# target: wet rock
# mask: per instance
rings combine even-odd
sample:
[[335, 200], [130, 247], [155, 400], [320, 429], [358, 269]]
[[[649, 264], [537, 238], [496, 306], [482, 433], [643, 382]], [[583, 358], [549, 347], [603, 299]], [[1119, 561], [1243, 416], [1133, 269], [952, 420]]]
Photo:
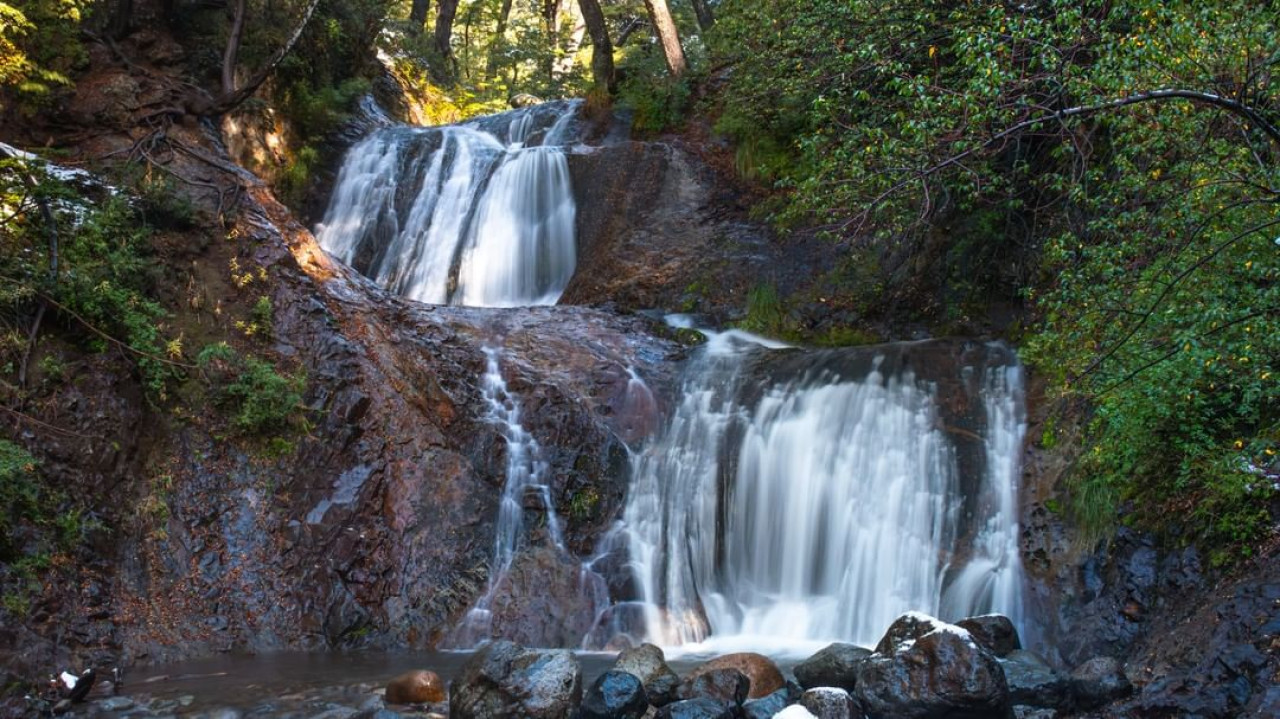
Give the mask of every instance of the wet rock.
[[102, 701], [97, 704], [98, 707], [106, 711], [124, 711], [134, 707], [134, 701], [127, 697], [112, 697]]
[[786, 708], [791, 702], [790, 692], [786, 687], [763, 697], [745, 702], [742, 707], [742, 714], [745, 719], [770, 719], [776, 714]]
[[313, 716], [309, 719], [352, 719], [360, 713], [358, 710], [350, 707], [333, 707]]
[[750, 680], [740, 670], [729, 668], [709, 670], [697, 675], [692, 675], [682, 681], [677, 691], [677, 696], [683, 700], [706, 698], [736, 706], [741, 705], [748, 695], [750, 688]]
[[396, 677], [387, 684], [385, 697], [387, 702], [393, 704], [424, 704], [445, 701], [445, 682], [436, 673], [426, 670], [415, 670], [407, 672]]
[[998, 657], [1007, 656], [1010, 652], [1021, 649], [1021, 642], [1016, 628], [1007, 616], [996, 614], [989, 614], [960, 620], [956, 625], [968, 630], [979, 646], [989, 651]]
[[613, 669], [630, 673], [640, 679], [645, 689], [649, 703], [655, 706], [661, 706], [675, 701], [680, 680], [677, 674], [666, 664], [664, 655], [661, 649], [655, 645], [646, 643], [634, 648], [628, 649], [620, 653], [614, 665]]
[[855, 689], [858, 668], [862, 661], [873, 653], [868, 649], [847, 643], [833, 643], [815, 654], [794, 668], [794, 673], [799, 684], [806, 689], [817, 687], [838, 687], [851, 692]]
[[402, 714], [386, 708], [367, 708], [354, 715], [351, 719], [401, 719]]
[[636, 676], [624, 671], [611, 670], [600, 676], [587, 691], [578, 714], [579, 719], [641, 719], [650, 706], [642, 683]]
[[698, 698], [678, 701], [659, 708], [655, 714], [656, 719], [736, 719], [738, 706], [731, 703], [720, 702], [707, 698]]
[[1059, 714], [1056, 709], [1024, 706], [1014, 706], [1014, 719], [1057, 719]]
[[519, 716], [535, 719], [561, 719], [571, 715], [582, 700], [582, 671], [572, 651], [525, 649], [509, 641], [501, 640], [485, 644], [468, 660], [450, 687], [450, 715], [456, 719], [498, 719], [502, 717]]
[[1016, 650], [1000, 660], [1009, 689], [1011, 704], [1018, 705], [1052, 708], [1063, 708], [1068, 704], [1070, 693], [1070, 683], [1068, 678], [1055, 671], [1039, 656], [1023, 650]]
[[491, 607], [491, 633], [526, 646], [577, 646], [590, 629], [595, 618], [596, 608], [588, 592], [583, 592], [583, 578], [580, 564], [568, 560], [553, 548], [542, 548], [517, 555], [510, 568], [497, 585]]
[[723, 669], [733, 669], [746, 676], [749, 681], [748, 699], [754, 699], [766, 696], [784, 687], [786, 683], [782, 674], [774, 662], [767, 657], [758, 653], [744, 652], [730, 654], [715, 658], [694, 669], [686, 678], [687, 682], [710, 672]]
[[918, 612], [906, 612], [892, 623], [876, 646], [874, 652], [881, 655], [891, 655], [904, 643], [911, 642], [948, 625], [940, 620]]
[[1084, 709], [1092, 709], [1128, 695], [1132, 692], [1132, 686], [1124, 673], [1122, 665], [1117, 659], [1110, 657], [1096, 657], [1087, 661], [1073, 670], [1070, 677], [1071, 694], [1077, 707]]
[[863, 713], [855, 700], [843, 689], [832, 687], [818, 687], [806, 691], [802, 696], [799, 703], [817, 719], [863, 719]]
[[890, 716], [896, 719], [981, 719], [1004, 716], [1010, 709], [1008, 686], [998, 660], [974, 641], [967, 631], [924, 615], [914, 614], [898, 619], [877, 647], [890, 647], [889, 653], [879, 651], [862, 662], [859, 669], [855, 694], [863, 709], [872, 716]]
[[68, 699], [63, 699], [54, 704], [52, 711], [56, 715], [60, 715], [65, 714], [72, 709], [72, 702]]
[[513, 108], [524, 108], [529, 107], [543, 103], [543, 99], [528, 93], [518, 93], [509, 99], [509, 105]]

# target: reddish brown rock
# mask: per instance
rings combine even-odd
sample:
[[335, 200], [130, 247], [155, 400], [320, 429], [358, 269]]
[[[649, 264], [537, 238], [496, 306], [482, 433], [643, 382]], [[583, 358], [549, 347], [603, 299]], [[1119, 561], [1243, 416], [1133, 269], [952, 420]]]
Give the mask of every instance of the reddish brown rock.
[[393, 704], [424, 704], [441, 702], [445, 700], [445, 685], [442, 679], [435, 673], [427, 670], [413, 670], [400, 675], [390, 681], [386, 689], [386, 702]]
[[768, 695], [785, 686], [785, 680], [779, 669], [769, 658], [757, 653], [745, 652], [725, 655], [709, 661], [694, 669], [685, 680], [688, 681], [713, 671], [725, 669], [734, 669], [746, 676], [750, 682], [748, 699], [757, 699]]

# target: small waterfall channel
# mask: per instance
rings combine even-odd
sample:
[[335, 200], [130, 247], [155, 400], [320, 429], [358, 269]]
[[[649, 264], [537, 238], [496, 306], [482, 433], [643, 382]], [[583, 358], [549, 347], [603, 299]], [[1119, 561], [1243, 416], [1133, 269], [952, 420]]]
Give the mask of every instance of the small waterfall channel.
[[580, 100], [538, 105], [453, 126], [425, 128], [398, 126], [375, 131], [348, 151], [323, 221], [316, 227], [317, 240], [326, 251], [394, 292], [427, 303], [490, 307], [509, 307], [556, 304], [576, 267], [575, 206], [565, 153], [574, 133]]
[[632, 490], [623, 516], [645, 624], [639, 638], [691, 651], [743, 649], [808, 652], [837, 639], [872, 646], [895, 617], [911, 609], [953, 620], [996, 610], [1020, 621], [1021, 568], [1017, 548], [1016, 481], [1024, 427], [1021, 367], [1005, 346], [974, 343], [958, 358], [944, 345], [902, 344], [864, 350], [798, 351], [737, 331], [712, 335], [691, 367], [669, 425], [635, 456]]
[[515, 555], [525, 543], [525, 509], [530, 499], [535, 500], [539, 509], [545, 513], [549, 542], [557, 553], [566, 554], [560, 521], [556, 514], [549, 487], [544, 482], [549, 468], [543, 459], [540, 444], [522, 425], [519, 400], [510, 393], [501, 371], [499, 350], [485, 346], [486, 371], [482, 379], [482, 394], [487, 407], [487, 421], [497, 427], [506, 443], [506, 478], [497, 516], [493, 558], [486, 592], [466, 615], [457, 640], [458, 646], [472, 646], [491, 637], [491, 605], [500, 581], [510, 568]]

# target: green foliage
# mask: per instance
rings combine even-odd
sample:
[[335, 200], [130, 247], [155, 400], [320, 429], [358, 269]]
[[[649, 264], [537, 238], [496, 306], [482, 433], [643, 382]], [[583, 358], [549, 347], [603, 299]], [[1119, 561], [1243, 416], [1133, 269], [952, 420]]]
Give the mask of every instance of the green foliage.
[[593, 487], [588, 486], [574, 493], [570, 501], [570, 516], [577, 521], [583, 521], [593, 519], [598, 512], [601, 499], [597, 490]]
[[10, 561], [21, 548], [14, 545], [18, 527], [23, 518], [36, 517], [41, 511], [42, 493], [35, 474], [36, 464], [34, 457], [20, 447], [6, 440], [0, 440], [0, 559]]
[[775, 285], [771, 283], [759, 283], [748, 292], [746, 315], [738, 324], [741, 329], [773, 337], [781, 337], [786, 332], [785, 321], [785, 312]]
[[72, 67], [83, 60], [84, 54], [78, 38], [79, 26], [88, 5], [87, 0], [31, 0], [17, 6], [0, 1], [0, 92], [12, 88], [28, 111], [38, 108], [54, 88], [71, 85], [68, 74]]
[[618, 72], [622, 80], [619, 84], [619, 105], [632, 111], [632, 128], [641, 133], [654, 134], [674, 129], [683, 123], [691, 104], [691, 84], [696, 81], [690, 75], [696, 75], [698, 65], [692, 65], [695, 69], [679, 79], [672, 78], [667, 71], [664, 57], [658, 49], [646, 46], [638, 51], [629, 52], [619, 65]]
[[[1280, 118], [1280, 97], [1273, 82], [1280, 8], [1245, 2], [1124, 2], [962, 3], [926, 0], [889, 4], [861, 0], [725, 0], [710, 40], [714, 64], [728, 64], [717, 129], [735, 141], [740, 172], [772, 181], [781, 195], [773, 217], [781, 224], [815, 225], [858, 246], [877, 250], [890, 294], [915, 277], [944, 288], [944, 316], [980, 310], [983, 297], [1010, 297], [1019, 289], [1039, 323], [1024, 327], [1027, 359], [1050, 378], [1052, 392], [1091, 409], [1081, 457], [1071, 476], [1071, 514], [1098, 536], [1115, 524], [1120, 505], [1134, 507], [1130, 520], [1209, 545], [1219, 562], [1250, 552], [1250, 545], [1271, 531], [1269, 504], [1280, 476], [1280, 389], [1276, 386], [1280, 347], [1280, 288], [1276, 238], [1280, 233], [1280, 147], [1245, 117], [1183, 100], [1134, 101], [1134, 94], [1173, 86], [1240, 100], [1265, 117]], [[1051, 112], [1106, 104], [1125, 97], [1127, 103], [1052, 119]]]
[[299, 422], [302, 404], [302, 395], [306, 385], [305, 376], [300, 373], [289, 375], [279, 373], [271, 363], [256, 357], [241, 355], [224, 342], [205, 346], [197, 358], [197, 363], [214, 387], [216, 400], [232, 412], [231, 423], [238, 432], [249, 435], [263, 435], [283, 430]]
[[[34, 162], [0, 161], [0, 207], [6, 208], [7, 220], [0, 228], [0, 273], [8, 287], [0, 295], [0, 318], [6, 318], [15, 332], [41, 294], [63, 307], [75, 322], [85, 323], [128, 346], [148, 391], [161, 396], [170, 371], [162, 359], [166, 347], [159, 323], [167, 313], [150, 297], [156, 267], [151, 255], [150, 230], [122, 195], [109, 195], [91, 205], [73, 188], [53, 178], [43, 176]], [[43, 197], [55, 213], [57, 245], [57, 275], [53, 275], [51, 234], [34, 198]], [[102, 352], [116, 347], [95, 332], [87, 331], [91, 348]], [[39, 181], [33, 192], [19, 177], [24, 172], [34, 173]], [[6, 359], [13, 361], [20, 346], [4, 342], [0, 348], [12, 352]]]
[[[300, 135], [305, 138], [322, 138], [349, 118], [359, 98], [369, 91], [370, 85], [366, 79], [359, 77], [345, 78], [334, 85], [313, 85], [310, 79], [299, 79], [285, 88], [282, 109]], [[308, 161], [314, 163], [314, 157]]]

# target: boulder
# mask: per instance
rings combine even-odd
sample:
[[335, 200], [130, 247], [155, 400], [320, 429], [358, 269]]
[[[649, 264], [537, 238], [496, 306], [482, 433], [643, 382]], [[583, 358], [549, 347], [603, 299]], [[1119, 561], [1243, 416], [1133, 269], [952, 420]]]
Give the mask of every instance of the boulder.
[[[888, 652], [878, 651], [863, 661], [859, 667], [855, 695], [863, 710], [871, 716], [905, 719], [986, 719], [1006, 716], [1011, 709], [1007, 684], [998, 660], [978, 645], [966, 630], [923, 615], [909, 615], [896, 621], [877, 647], [892, 647]], [[924, 634], [919, 633], [924, 627], [933, 627]]]
[[639, 719], [644, 716], [650, 706], [642, 683], [639, 678], [627, 672], [612, 670], [600, 676], [589, 688], [584, 698], [578, 714], [579, 719]]
[[415, 670], [407, 672], [396, 677], [387, 684], [385, 698], [388, 703], [397, 704], [423, 704], [441, 702], [446, 699], [445, 684], [441, 678], [433, 672], [426, 670]]
[[806, 691], [802, 696], [799, 703], [817, 719], [863, 719], [864, 715], [856, 701], [844, 689], [832, 687], [817, 687]]
[[989, 651], [998, 657], [1005, 657], [1011, 652], [1022, 648], [1019, 635], [1016, 628], [1008, 617], [996, 613], [963, 619], [955, 624], [969, 631], [979, 646]]
[[738, 708], [735, 704], [719, 702], [706, 698], [677, 701], [657, 709], [655, 719], [736, 719]]
[[1016, 650], [999, 660], [1005, 675], [1010, 694], [1010, 702], [1015, 705], [1050, 708], [1066, 708], [1070, 694], [1070, 683], [1066, 677], [1053, 670], [1044, 660], [1034, 653], [1021, 650]]
[[790, 692], [786, 687], [764, 697], [747, 701], [742, 705], [742, 714], [745, 719], [769, 719], [786, 708], [791, 702]]
[[785, 687], [786, 683], [782, 674], [774, 662], [767, 657], [758, 653], [744, 652], [725, 655], [706, 662], [693, 670], [686, 678], [686, 682], [709, 672], [722, 669], [734, 669], [746, 676], [749, 681], [748, 699], [755, 699], [767, 696], [780, 689]]
[[917, 612], [907, 612], [894, 621], [874, 649], [874, 653], [887, 656], [893, 654], [902, 644], [914, 641], [931, 632], [950, 625], [928, 615]]
[[648, 643], [621, 651], [612, 669], [629, 673], [639, 678], [643, 685], [650, 704], [658, 707], [675, 701], [680, 681], [679, 677], [666, 663], [662, 650], [654, 645]]
[[562, 719], [573, 714], [582, 700], [582, 671], [577, 659], [570, 650], [525, 649], [509, 641], [501, 640], [484, 644], [466, 663], [450, 688], [450, 716], [456, 719], [498, 719], [504, 717], [519, 716], [534, 719]]
[[1096, 657], [1085, 662], [1073, 670], [1070, 677], [1071, 694], [1077, 708], [1085, 710], [1095, 708], [1128, 695], [1132, 692], [1132, 686], [1124, 673], [1122, 665], [1117, 659], [1110, 657]]
[[855, 690], [858, 667], [861, 662], [873, 653], [869, 650], [853, 644], [843, 643], [833, 643], [815, 654], [794, 668], [794, 673], [799, 684], [806, 689], [817, 687], [838, 687], [850, 692]]
[[737, 669], [727, 668], [707, 670], [699, 674], [689, 676], [678, 686], [677, 697], [683, 700], [706, 698], [740, 707], [747, 697], [750, 689], [750, 679]]

